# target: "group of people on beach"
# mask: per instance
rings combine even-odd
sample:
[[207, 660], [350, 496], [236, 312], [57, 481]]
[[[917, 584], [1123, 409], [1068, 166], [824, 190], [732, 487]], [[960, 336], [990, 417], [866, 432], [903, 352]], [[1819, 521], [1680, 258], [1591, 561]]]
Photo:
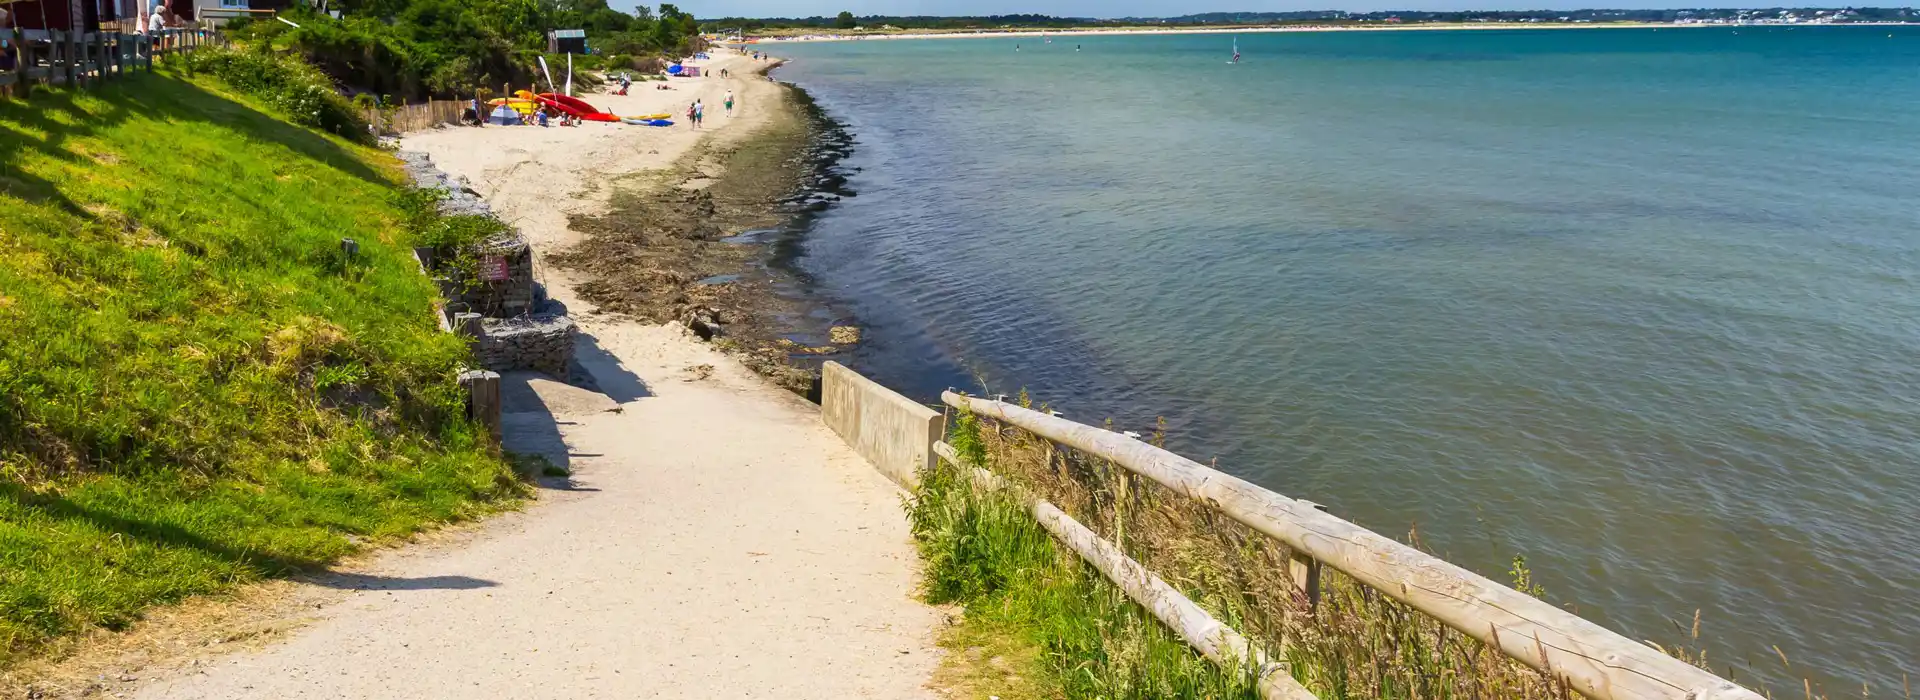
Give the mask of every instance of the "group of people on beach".
[[[697, 130], [703, 122], [705, 106], [702, 100], [697, 99], [688, 107], [687, 116], [690, 127]], [[734, 93], [730, 89], [726, 94], [724, 100], [724, 108], [727, 116], [731, 116], [735, 103]]]

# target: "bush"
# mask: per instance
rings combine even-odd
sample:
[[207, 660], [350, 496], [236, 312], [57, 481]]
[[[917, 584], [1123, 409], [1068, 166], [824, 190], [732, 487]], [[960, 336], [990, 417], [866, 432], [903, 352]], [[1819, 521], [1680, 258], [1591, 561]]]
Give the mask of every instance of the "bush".
[[209, 48], [184, 55], [184, 66], [189, 73], [205, 73], [216, 77], [236, 91], [262, 100], [296, 123], [360, 141], [370, 139], [368, 124], [349, 100], [338, 93], [326, 75], [297, 57], [274, 54], [262, 47], [251, 49]]

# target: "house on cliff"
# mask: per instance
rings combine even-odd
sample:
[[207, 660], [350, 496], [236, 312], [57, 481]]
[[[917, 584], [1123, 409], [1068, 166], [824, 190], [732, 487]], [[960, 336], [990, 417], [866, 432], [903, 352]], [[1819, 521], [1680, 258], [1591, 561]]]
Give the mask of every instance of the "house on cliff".
[[[14, 28], [27, 30], [46, 29], [69, 31], [112, 31], [133, 32], [146, 13], [150, 11], [155, 0], [20, 0], [5, 5]], [[292, 0], [164, 0], [183, 23], [205, 19], [215, 21], [250, 14], [271, 14], [286, 8]]]

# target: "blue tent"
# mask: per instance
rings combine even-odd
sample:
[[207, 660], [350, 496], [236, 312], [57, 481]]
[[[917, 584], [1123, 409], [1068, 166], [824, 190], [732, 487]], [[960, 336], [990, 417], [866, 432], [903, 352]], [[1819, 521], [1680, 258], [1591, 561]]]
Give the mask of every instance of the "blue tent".
[[683, 65], [675, 63], [667, 68], [667, 73], [674, 75], [678, 75], [684, 71]]
[[519, 125], [522, 123], [518, 112], [508, 105], [502, 104], [495, 108], [488, 119], [488, 123], [496, 125]]

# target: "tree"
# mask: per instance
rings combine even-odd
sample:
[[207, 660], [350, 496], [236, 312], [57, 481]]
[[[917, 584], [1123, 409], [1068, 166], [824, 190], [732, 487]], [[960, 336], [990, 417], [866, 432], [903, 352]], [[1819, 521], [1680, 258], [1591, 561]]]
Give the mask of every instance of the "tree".
[[836, 22], [836, 26], [841, 29], [853, 29], [857, 27], [857, 21], [854, 15], [849, 11], [843, 11], [838, 14]]

